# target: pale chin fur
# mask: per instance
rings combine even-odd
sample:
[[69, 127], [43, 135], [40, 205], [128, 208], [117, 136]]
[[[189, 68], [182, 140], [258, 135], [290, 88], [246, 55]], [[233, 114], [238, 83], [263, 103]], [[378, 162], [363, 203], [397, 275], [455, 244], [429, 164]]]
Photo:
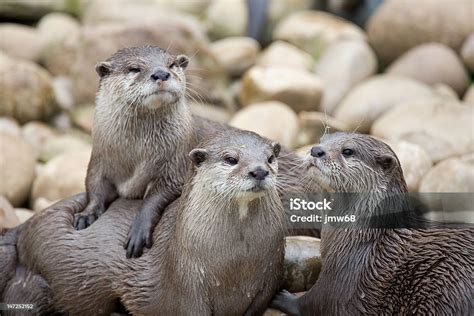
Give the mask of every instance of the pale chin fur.
[[333, 192], [335, 191], [329, 184], [326, 176], [321, 169], [321, 168], [325, 168], [317, 161], [313, 161], [313, 157], [309, 156], [308, 155], [305, 159], [305, 163], [307, 164], [308, 172], [310, 172], [312, 180], [313, 181], [320, 185], [325, 191], [329, 192]]
[[171, 94], [170, 92], [166, 91], [162, 91], [162, 92], [155, 94], [150, 95], [145, 98], [142, 103], [146, 108], [151, 109], [156, 109], [161, 107], [164, 105], [171, 104], [175, 102], [176, 102], [176, 97]]

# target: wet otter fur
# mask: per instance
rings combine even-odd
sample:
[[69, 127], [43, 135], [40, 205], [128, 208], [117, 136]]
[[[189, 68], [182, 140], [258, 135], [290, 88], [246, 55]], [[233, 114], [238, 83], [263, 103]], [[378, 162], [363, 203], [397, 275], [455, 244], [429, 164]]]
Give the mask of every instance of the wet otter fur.
[[154, 246], [140, 258], [126, 259], [123, 246], [128, 230], [140, 201], [119, 199], [87, 230], [76, 231], [72, 225], [74, 215], [86, 205], [88, 199], [81, 195], [60, 202], [27, 221], [18, 238], [17, 246], [20, 263], [45, 279], [54, 293], [52, 300], [54, 310], [75, 315], [106, 315], [112, 312], [118, 299], [132, 314], [157, 315], [257, 315], [262, 313], [279, 286], [283, 268], [284, 248], [284, 212], [276, 187], [279, 146], [252, 133], [231, 131], [205, 142], [191, 152], [192, 172], [180, 198], [172, 203], [157, 226], [154, 235]]
[[373, 228], [370, 218], [374, 213], [374, 205], [383, 198], [403, 209], [403, 199], [392, 199], [393, 194], [406, 193], [407, 189], [400, 164], [395, 154], [388, 145], [369, 136], [345, 133], [335, 133], [321, 139], [321, 144], [312, 148], [308, 163], [308, 171], [325, 189], [337, 192], [367, 192], [351, 205], [347, 205], [349, 214], [355, 214], [362, 219], [355, 227], [345, 226], [339, 229], [324, 224], [321, 235], [322, 270], [316, 283], [306, 294], [299, 298], [285, 291], [278, 293], [271, 305], [291, 315], [380, 315], [392, 314], [472, 315], [474, 287], [474, 228], [449, 229], [432, 227], [422, 228]]
[[[86, 186], [88, 203], [84, 210], [75, 216], [75, 227], [79, 230], [89, 226], [106, 211], [111, 202], [120, 197], [144, 200], [135, 220], [132, 225], [125, 243], [127, 257], [138, 257], [142, 254], [144, 247], [150, 248], [153, 241], [151, 237], [154, 227], [160, 219], [165, 208], [180, 195], [189, 162], [186, 158], [187, 153], [200, 142], [223, 130], [236, 130], [226, 125], [217, 123], [192, 115], [186, 103], [186, 79], [184, 73], [189, 61], [185, 55], [173, 56], [156, 46], [126, 48], [118, 51], [107, 60], [98, 64], [96, 69], [101, 78], [96, 103], [96, 110], [92, 134], [93, 142], [93, 150], [87, 173]], [[281, 159], [281, 170], [279, 182], [280, 192], [291, 190], [303, 190], [307, 186], [301, 181], [303, 177], [298, 172], [301, 159], [291, 152], [284, 152]]]

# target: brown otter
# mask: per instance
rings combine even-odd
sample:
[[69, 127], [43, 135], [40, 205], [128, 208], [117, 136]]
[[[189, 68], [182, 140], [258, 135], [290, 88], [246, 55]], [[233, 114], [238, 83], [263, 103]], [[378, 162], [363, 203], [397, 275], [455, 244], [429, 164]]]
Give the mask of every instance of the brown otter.
[[[88, 230], [75, 231], [72, 224], [74, 214], [87, 204], [84, 195], [60, 202], [29, 220], [21, 230], [17, 244], [19, 263], [46, 280], [54, 296], [52, 300], [55, 310], [76, 315], [110, 314], [118, 298], [130, 313], [144, 315], [181, 315], [185, 314], [206, 315], [252, 315], [262, 313], [279, 286], [284, 256], [284, 213], [276, 185], [277, 180], [279, 145], [268, 141], [251, 132], [230, 131], [205, 142], [189, 153], [194, 166], [180, 198], [172, 203], [158, 224], [154, 234], [155, 245], [141, 257], [131, 260], [126, 259], [122, 244], [126, 239], [129, 226], [133, 220], [139, 201], [118, 199]], [[11, 293], [8, 286], [4, 293]]]
[[322, 271], [316, 283], [306, 294], [299, 298], [285, 291], [278, 293], [271, 305], [291, 315], [373, 315], [398, 314], [473, 315], [474, 230], [469, 228], [450, 229], [446, 228], [374, 228], [371, 216], [384, 215], [373, 213], [385, 210], [374, 206], [386, 198], [388, 203], [382, 205], [403, 208], [405, 201], [395, 196], [408, 192], [400, 164], [395, 154], [388, 145], [369, 136], [336, 132], [321, 139], [321, 144], [312, 148], [308, 163], [308, 171], [325, 189], [337, 192], [366, 192], [366, 194], [357, 194], [357, 199], [346, 205], [349, 214], [355, 214], [359, 219], [357, 225], [338, 228], [324, 225], [321, 232]]
[[[199, 117], [192, 116], [186, 102], [186, 81], [184, 71], [190, 61], [185, 55], [173, 56], [156, 46], [124, 48], [111, 56], [107, 61], [99, 63], [96, 68], [100, 78], [100, 87], [97, 95], [95, 119], [92, 133], [93, 141], [93, 150], [87, 174], [86, 185], [88, 204], [84, 210], [75, 217], [75, 227], [79, 230], [91, 225], [117, 197], [144, 199], [143, 204], [130, 230], [125, 246], [127, 250], [127, 257], [137, 257], [141, 255], [144, 246], [149, 248], [152, 243], [152, 233], [165, 208], [180, 195], [188, 163], [186, 155], [198, 142], [209, 137], [219, 131], [233, 129], [226, 125], [215, 123]], [[284, 153], [281, 162], [281, 172], [279, 176], [280, 192], [287, 190], [301, 190], [307, 185], [301, 182], [302, 175], [298, 172], [301, 159], [291, 153]]]

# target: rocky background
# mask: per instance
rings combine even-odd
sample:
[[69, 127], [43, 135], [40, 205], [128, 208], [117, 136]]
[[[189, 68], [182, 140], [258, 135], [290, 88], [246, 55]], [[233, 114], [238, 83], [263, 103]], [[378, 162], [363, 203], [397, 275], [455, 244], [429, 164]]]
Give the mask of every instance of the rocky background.
[[269, 18], [265, 27], [265, 47], [245, 35], [247, 19], [245, 0], [25, 0], [0, 2], [0, 41], [0, 227], [15, 226], [59, 199], [84, 191], [84, 181], [91, 148], [90, 134], [94, 109], [94, 95], [99, 81], [93, 66], [122, 47], [154, 43], [175, 53], [184, 53], [192, 57], [188, 75], [190, 107], [194, 113], [241, 128], [252, 130], [305, 154], [311, 144], [316, 143], [325, 130], [369, 133], [390, 143], [400, 158], [410, 190], [424, 192], [474, 192], [474, 86], [472, 82], [474, 70], [474, 10], [472, 0], [386, 0], [367, 23], [365, 29], [328, 13], [308, 10], [313, 0], [273, 0], [270, 5]]

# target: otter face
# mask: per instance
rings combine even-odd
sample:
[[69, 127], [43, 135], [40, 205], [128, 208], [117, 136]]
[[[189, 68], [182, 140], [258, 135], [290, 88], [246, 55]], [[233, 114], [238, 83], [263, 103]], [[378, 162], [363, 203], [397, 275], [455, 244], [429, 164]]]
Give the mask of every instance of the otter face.
[[376, 139], [366, 135], [345, 133], [336, 133], [323, 136], [320, 144], [312, 148], [310, 154], [307, 158], [307, 165], [314, 179], [325, 189], [329, 191], [342, 192], [381, 192], [389, 190], [390, 184], [398, 180], [403, 179], [403, 174], [398, 160], [395, 154], [388, 145]]
[[175, 103], [184, 97], [186, 89], [186, 81], [184, 72], [189, 62], [189, 58], [183, 55], [175, 56], [169, 54], [157, 46], [146, 46], [121, 49], [114, 54], [107, 60], [96, 65], [96, 70], [100, 77], [101, 85], [107, 86], [99, 91], [98, 97], [116, 98], [120, 98], [120, 103], [130, 106], [142, 106], [146, 108], [153, 109]]
[[209, 141], [200, 148], [194, 149], [189, 154], [192, 161], [195, 167], [195, 182], [204, 188], [231, 199], [250, 201], [256, 198], [264, 196], [271, 190], [276, 190], [276, 183], [278, 167], [277, 158], [280, 151], [280, 146], [277, 142], [270, 143], [256, 134], [251, 132], [233, 132], [227, 137], [221, 135]]

